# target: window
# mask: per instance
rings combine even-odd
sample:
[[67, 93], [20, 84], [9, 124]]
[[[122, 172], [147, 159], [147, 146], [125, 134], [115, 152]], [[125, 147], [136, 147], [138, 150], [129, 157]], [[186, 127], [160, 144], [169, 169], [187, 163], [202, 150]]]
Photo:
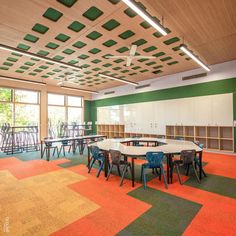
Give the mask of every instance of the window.
[[48, 96], [48, 128], [49, 136], [55, 137], [59, 137], [60, 135], [60, 125], [65, 122], [69, 124], [75, 123], [79, 124], [82, 123], [83, 119], [83, 113], [82, 104], [83, 100], [82, 97], [72, 96], [63, 95], [57, 94], [53, 94], [49, 93]]
[[7, 88], [0, 88], [0, 125], [4, 123], [8, 123], [12, 126], [38, 125], [39, 123], [39, 92], [33, 91], [15, 89]]

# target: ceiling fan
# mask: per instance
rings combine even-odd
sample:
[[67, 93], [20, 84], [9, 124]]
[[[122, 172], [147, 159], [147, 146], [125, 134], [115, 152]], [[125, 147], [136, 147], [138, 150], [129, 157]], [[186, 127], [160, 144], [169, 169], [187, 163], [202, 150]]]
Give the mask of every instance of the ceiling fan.
[[129, 53], [129, 55], [125, 56], [121, 55], [115, 56], [106, 56], [107, 59], [118, 58], [125, 58], [126, 60], [126, 65], [127, 67], [130, 66], [133, 59], [153, 59], [157, 57], [151, 56], [144, 56], [146, 55], [135, 56], [135, 54], [137, 50], [137, 45], [131, 45]]

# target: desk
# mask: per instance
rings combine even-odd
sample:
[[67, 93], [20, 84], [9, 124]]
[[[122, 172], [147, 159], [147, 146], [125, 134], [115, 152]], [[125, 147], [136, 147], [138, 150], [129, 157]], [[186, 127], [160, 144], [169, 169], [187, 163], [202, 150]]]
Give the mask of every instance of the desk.
[[[180, 154], [182, 150], [189, 150], [194, 149], [199, 156], [199, 178], [202, 179], [202, 149], [191, 141], [184, 141], [168, 139], [148, 138], [143, 137], [139, 138], [135, 138], [113, 139], [108, 139], [101, 141], [88, 145], [89, 150], [89, 146], [94, 145], [104, 152], [106, 160], [105, 163], [105, 175], [106, 177], [108, 172], [109, 150], [111, 149], [120, 151], [126, 158], [131, 156], [132, 184], [134, 188], [134, 175], [135, 177], [134, 168], [134, 160], [138, 158], [144, 158], [147, 152], [151, 151], [153, 152], [162, 151], [166, 155], [167, 159], [167, 177], [168, 183], [172, 183], [173, 177], [173, 170], [172, 159], [173, 155]], [[129, 143], [137, 142], [154, 143], [159, 146], [130, 146]], [[90, 154], [88, 149], [88, 164], [89, 166], [90, 160]]]
[[[105, 138], [108, 136], [104, 135], [87, 135], [87, 136], [69, 137], [64, 138], [46, 139], [41, 140], [41, 158], [43, 158], [43, 144], [48, 143], [55, 143], [65, 141], [72, 141], [72, 149], [73, 153], [75, 153], [75, 149], [76, 147], [75, 142], [77, 141], [79, 145], [80, 154], [82, 154], [84, 149], [84, 141], [86, 140], [95, 141], [100, 138]], [[47, 161], [49, 161], [50, 157], [50, 148], [49, 151], [47, 153]]]

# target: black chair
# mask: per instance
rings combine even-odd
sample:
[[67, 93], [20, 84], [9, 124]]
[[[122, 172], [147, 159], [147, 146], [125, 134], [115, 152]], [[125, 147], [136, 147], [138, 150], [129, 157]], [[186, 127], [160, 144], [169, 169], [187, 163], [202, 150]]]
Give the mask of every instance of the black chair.
[[[197, 165], [200, 169], [200, 161], [198, 156], [196, 154], [195, 161], [195, 168], [197, 168]], [[198, 141], [193, 142], [200, 147], [202, 150], [204, 148], [204, 144], [202, 144]], [[206, 176], [207, 178], [207, 176], [202, 166], [202, 172], [205, 178]]]
[[[110, 150], [111, 163], [106, 180], [108, 180], [113, 168], [113, 166], [116, 166], [119, 174], [119, 176], [121, 176], [120, 186], [122, 186], [126, 172], [128, 167], [130, 168], [130, 174], [131, 172], [131, 163], [126, 160], [122, 160], [121, 157], [121, 152], [119, 151], [114, 150]], [[121, 167], [123, 166], [122, 175], [121, 172]]]
[[71, 141], [66, 140], [62, 140], [64, 141], [61, 141], [61, 146], [59, 152], [59, 156], [63, 150], [63, 154], [65, 157], [65, 147], [69, 147], [68, 153], [70, 153], [70, 151], [72, 147], [72, 145]]
[[179, 168], [181, 166], [185, 166], [186, 168], [186, 176], [188, 176], [190, 166], [192, 166], [197, 179], [200, 184], [200, 180], [198, 176], [197, 171], [195, 167], [196, 150], [182, 150], [180, 154], [180, 158], [179, 160], [175, 160], [173, 161], [174, 167], [176, 167], [178, 178], [181, 185], [183, 184], [182, 180], [181, 180]]
[[[48, 141], [47, 142], [46, 140], [44, 149], [43, 151], [42, 156], [43, 158], [45, 152], [47, 157], [49, 155], [47, 154], [51, 151], [49, 150], [53, 150], [53, 155], [54, 157], [56, 151], [57, 153], [58, 159], [59, 157], [59, 153], [58, 148], [57, 146], [53, 146], [52, 142]], [[44, 140], [53, 139], [50, 137], [48, 138], [44, 138]], [[50, 156], [49, 157], [50, 159]]]

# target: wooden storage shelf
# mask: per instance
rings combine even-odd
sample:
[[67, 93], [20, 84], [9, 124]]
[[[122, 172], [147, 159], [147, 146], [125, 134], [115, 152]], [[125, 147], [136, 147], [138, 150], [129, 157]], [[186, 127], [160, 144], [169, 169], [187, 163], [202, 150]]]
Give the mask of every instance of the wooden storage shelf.
[[219, 127], [215, 126], [208, 126], [207, 129], [207, 137], [209, 137], [216, 138], [214, 137], [218, 138], [219, 136]]
[[182, 126], [175, 126], [175, 136], [182, 136], [180, 137], [184, 136], [184, 127]]
[[229, 139], [233, 139], [233, 131], [232, 127], [220, 127], [220, 138]]
[[173, 135], [174, 137], [174, 130], [175, 132], [174, 126], [166, 126], [166, 135]]
[[219, 139], [212, 138], [208, 138], [207, 141], [207, 148], [210, 149], [219, 150]]
[[234, 145], [233, 140], [222, 140], [221, 138], [220, 143], [220, 150], [229, 151], [233, 151]]
[[184, 135], [188, 137], [194, 137], [194, 126], [185, 126], [184, 129]]
[[200, 137], [206, 137], [207, 135], [205, 134], [207, 134], [206, 130], [206, 126], [195, 126], [195, 136]]

